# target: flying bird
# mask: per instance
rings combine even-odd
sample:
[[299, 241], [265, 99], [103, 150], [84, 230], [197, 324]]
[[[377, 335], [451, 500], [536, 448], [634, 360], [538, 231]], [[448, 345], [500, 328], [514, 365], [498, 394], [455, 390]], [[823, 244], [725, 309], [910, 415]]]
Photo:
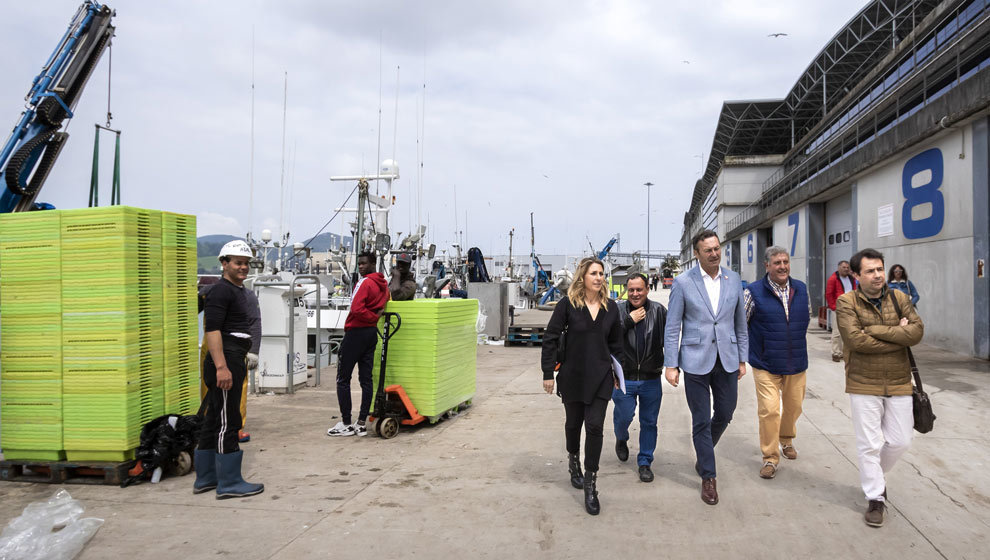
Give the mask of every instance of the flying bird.
[[788, 36], [788, 33], [778, 32], [779, 33], [774, 33], [768, 34], [768, 37], [777, 38], [784, 36]]

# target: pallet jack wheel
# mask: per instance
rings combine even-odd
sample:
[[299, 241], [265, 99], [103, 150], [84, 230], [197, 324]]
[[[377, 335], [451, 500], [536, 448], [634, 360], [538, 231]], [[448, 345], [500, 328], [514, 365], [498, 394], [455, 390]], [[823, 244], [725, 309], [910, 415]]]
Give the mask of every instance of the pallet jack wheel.
[[193, 463], [191, 454], [187, 451], [181, 451], [173, 464], [172, 473], [178, 476], [182, 476], [187, 474], [193, 470]]
[[377, 430], [380, 436], [385, 439], [390, 439], [395, 437], [399, 430], [399, 424], [396, 418], [386, 417], [377, 421], [379, 424]]
[[372, 431], [376, 436], [380, 436], [381, 435], [380, 431], [380, 427], [382, 419], [381, 418], [377, 418], [373, 421], [372, 426]]

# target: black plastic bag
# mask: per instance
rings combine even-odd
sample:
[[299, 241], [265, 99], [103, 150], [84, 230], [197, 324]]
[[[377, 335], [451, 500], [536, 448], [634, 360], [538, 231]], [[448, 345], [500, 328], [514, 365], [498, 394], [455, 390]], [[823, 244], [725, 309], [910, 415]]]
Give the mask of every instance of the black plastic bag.
[[136, 451], [136, 458], [142, 467], [141, 472], [124, 480], [121, 487], [140, 482], [159, 467], [164, 471], [168, 471], [175, 463], [183, 451], [191, 455], [197, 440], [196, 436], [202, 419], [196, 415], [182, 416], [171, 414], [161, 416], [148, 422], [142, 429], [140, 436], [140, 444]]

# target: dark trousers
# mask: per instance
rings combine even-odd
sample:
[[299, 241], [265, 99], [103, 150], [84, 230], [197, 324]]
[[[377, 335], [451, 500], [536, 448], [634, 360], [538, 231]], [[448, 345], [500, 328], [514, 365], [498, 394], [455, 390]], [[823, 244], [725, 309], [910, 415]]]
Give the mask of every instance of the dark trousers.
[[700, 474], [703, 479], [716, 477], [716, 471], [714, 447], [731, 421], [737, 402], [738, 369], [731, 372], [725, 370], [718, 358], [713, 370], [707, 374], [700, 375], [688, 373], [684, 374], [685, 392], [692, 419], [692, 433]]
[[637, 457], [637, 464], [641, 466], [648, 466], [652, 464], [657, 443], [658, 435], [658, 418], [662, 397], [662, 388], [659, 378], [646, 380], [626, 380], [626, 394], [617, 388], [613, 389], [612, 400], [615, 406], [613, 413], [613, 422], [616, 441], [629, 441], [629, 427], [634, 417], [638, 399], [640, 411], [639, 451]]
[[373, 362], [378, 336], [377, 327], [361, 327], [346, 331], [340, 346], [340, 356], [336, 381], [337, 387], [337, 396], [343, 423], [350, 425], [352, 418], [352, 403], [350, 391], [350, 386], [354, 365], [358, 366], [358, 380], [362, 393], [358, 421], [365, 421], [369, 414], [372, 400], [373, 384], [372, 376]]
[[603, 427], [609, 400], [595, 397], [590, 405], [582, 402], [565, 402], [565, 432], [566, 448], [569, 453], [577, 454], [580, 452], [581, 428], [583, 423], [585, 430], [585, 454], [584, 467], [586, 471], [595, 472], [599, 471], [599, 463], [603, 442]]
[[233, 453], [239, 450], [238, 432], [242, 425], [240, 413], [240, 401], [247, 373], [245, 357], [250, 347], [250, 340], [224, 336], [222, 340], [223, 352], [227, 366], [232, 375], [233, 383], [230, 389], [222, 390], [217, 387], [217, 369], [211, 354], [206, 355], [203, 366], [203, 381], [207, 388], [203, 405], [205, 409], [204, 418], [200, 428], [198, 448], [202, 450], [214, 450], [222, 454]]

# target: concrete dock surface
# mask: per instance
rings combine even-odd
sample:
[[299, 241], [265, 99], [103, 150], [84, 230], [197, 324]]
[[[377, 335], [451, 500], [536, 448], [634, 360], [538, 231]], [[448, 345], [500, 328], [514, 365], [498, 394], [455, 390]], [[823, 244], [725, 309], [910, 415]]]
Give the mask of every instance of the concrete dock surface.
[[[798, 423], [797, 460], [782, 459], [776, 479], [761, 480], [755, 391], [751, 373], [741, 380], [735, 417], [716, 449], [720, 503], [710, 507], [700, 500], [700, 481], [693, 470], [690, 417], [681, 385], [674, 389], [664, 382], [654, 483], [641, 483], [637, 477], [638, 422], [631, 427], [629, 463], [615, 458], [610, 405], [599, 477], [602, 513], [594, 518], [583, 511], [583, 493], [568, 484], [561, 400], [542, 391], [538, 348], [478, 345], [477, 394], [472, 407], [439, 424], [401, 429], [397, 438], [328, 438], [325, 430], [339, 420], [332, 369], [322, 371], [323, 387], [302, 389], [294, 395], [260, 395], [249, 398], [247, 425], [253, 440], [245, 445], [244, 478], [267, 486], [263, 494], [244, 499], [216, 500], [213, 493], [192, 495], [193, 474], [130, 487], [65, 485], [91, 516], [107, 521], [78, 558], [194, 559], [224, 557], [246, 559], [377, 558], [605, 558], [617, 556], [668, 558], [973, 558], [990, 558], [990, 448], [988, 444], [990, 363], [919, 345], [915, 354], [938, 418], [933, 433], [916, 435], [913, 445], [888, 476], [889, 513], [884, 528], [870, 528], [862, 522], [866, 504], [859, 483], [854, 434], [841, 363], [831, 362], [828, 334], [816, 328], [809, 332], [810, 363], [804, 412]], [[58, 488], [47, 484], [0, 482], [0, 526], [4, 526], [31, 502], [47, 498]]]

